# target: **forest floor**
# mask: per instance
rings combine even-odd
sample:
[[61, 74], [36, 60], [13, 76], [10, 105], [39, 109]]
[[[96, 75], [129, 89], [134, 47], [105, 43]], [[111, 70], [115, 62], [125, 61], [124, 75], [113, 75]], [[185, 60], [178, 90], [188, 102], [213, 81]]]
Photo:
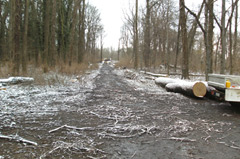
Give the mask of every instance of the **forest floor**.
[[[103, 64], [99, 70], [92, 71], [90, 74], [82, 76], [79, 82], [47, 86], [21, 85], [9, 86], [6, 91], [0, 91], [0, 135], [10, 136], [14, 140], [4, 139], [0, 139], [0, 159], [40, 158], [45, 159], [55, 159], [66, 158], [70, 159], [89, 158], [134, 159], [225, 159], [237, 159], [240, 155], [240, 110], [230, 106], [228, 103], [220, 102], [207, 99], [202, 100], [189, 98], [177, 93], [170, 93], [161, 88], [156, 86], [153, 81], [138, 73], [130, 72], [132, 79], [129, 79], [129, 70], [114, 69], [111, 65]], [[20, 143], [20, 137], [38, 144], [33, 144], [24, 142]]]

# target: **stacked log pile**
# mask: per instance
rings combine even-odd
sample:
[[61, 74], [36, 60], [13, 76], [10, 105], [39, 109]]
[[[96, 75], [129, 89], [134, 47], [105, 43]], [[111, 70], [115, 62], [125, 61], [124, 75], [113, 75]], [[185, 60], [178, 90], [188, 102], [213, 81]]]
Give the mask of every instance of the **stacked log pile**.
[[208, 86], [206, 82], [196, 81], [198, 82], [190, 82], [179, 79], [175, 79], [169, 78], [160, 77], [156, 79], [155, 78], [155, 83], [166, 89], [167, 91], [171, 92], [180, 93], [189, 96], [198, 98], [202, 98], [207, 95]]

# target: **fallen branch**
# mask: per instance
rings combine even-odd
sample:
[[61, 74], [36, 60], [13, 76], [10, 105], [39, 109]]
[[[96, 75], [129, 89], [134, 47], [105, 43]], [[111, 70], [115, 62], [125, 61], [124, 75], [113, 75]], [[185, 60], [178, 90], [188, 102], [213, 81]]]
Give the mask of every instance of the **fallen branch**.
[[230, 145], [225, 142], [219, 142], [221, 141], [217, 142], [217, 143], [222, 144], [228, 147], [235, 149], [240, 150], [240, 147], [239, 146], [235, 146], [232, 142], [232, 145]]
[[92, 112], [88, 112], [91, 114], [96, 116], [101, 119], [115, 120], [116, 120], [116, 118], [108, 116], [104, 116], [91, 111]]
[[8, 136], [2, 135], [0, 133], [0, 139], [11, 140], [9, 141], [14, 141], [22, 143], [25, 143], [31, 145], [37, 146], [38, 144], [37, 143], [23, 138], [17, 135], [12, 136]]
[[84, 130], [90, 130], [91, 131], [96, 129], [92, 127], [84, 127], [80, 128], [73, 126], [64, 125], [62, 126], [61, 126], [57, 128], [50, 130], [49, 133], [52, 133], [64, 128], [72, 129], [77, 130], [83, 131]]
[[120, 135], [108, 133], [98, 133], [98, 136], [102, 136], [105, 137], [105, 136], [119, 138], [131, 138], [139, 135], [140, 134], [128, 135], [130, 136]]
[[167, 138], [164, 140], [172, 140], [184, 142], [196, 142], [196, 140], [195, 139], [183, 138], [179, 137], [181, 138], [174, 137], [170, 137], [172, 138]]
[[140, 70], [141, 73], [155, 77], [168, 77], [168, 75], [166, 74], [157, 74], [149, 72], [141, 71]]

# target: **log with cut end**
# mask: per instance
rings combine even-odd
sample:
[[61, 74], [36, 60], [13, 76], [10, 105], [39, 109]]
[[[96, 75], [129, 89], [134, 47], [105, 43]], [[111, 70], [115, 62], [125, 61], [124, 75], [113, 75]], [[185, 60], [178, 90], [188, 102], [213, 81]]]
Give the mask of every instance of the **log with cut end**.
[[162, 86], [160, 87], [164, 87], [168, 84], [173, 83], [178, 83], [183, 81], [179, 79], [168, 78], [166, 77], [160, 77], [156, 79], [155, 78], [155, 82], [156, 84]]
[[201, 82], [192, 82], [180, 81], [182, 82], [175, 83], [171, 83], [167, 84], [165, 88], [167, 89], [165, 90], [172, 92], [179, 93], [189, 96], [193, 97], [202, 98], [206, 95], [207, 91], [207, 87], [205, 83]]

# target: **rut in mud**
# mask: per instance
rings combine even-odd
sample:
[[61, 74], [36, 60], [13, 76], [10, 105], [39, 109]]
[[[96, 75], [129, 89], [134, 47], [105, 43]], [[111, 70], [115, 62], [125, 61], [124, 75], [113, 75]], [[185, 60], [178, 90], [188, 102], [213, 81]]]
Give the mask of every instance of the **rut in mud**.
[[[41, 89], [31, 88], [21, 88], [28, 91], [15, 96], [7, 95], [1, 103], [4, 109], [0, 112], [0, 119], [3, 121], [0, 126], [0, 130], [1, 134], [6, 135], [20, 136], [27, 140], [36, 142], [39, 145], [29, 145], [19, 142], [0, 139], [0, 158], [74, 158], [133, 158], [140, 159], [149, 158], [153, 159], [170, 158], [182, 159], [189, 158], [209, 158], [213, 159], [230, 158], [239, 158], [240, 154], [240, 114], [239, 110], [234, 109], [227, 103], [220, 103], [206, 99], [202, 100], [191, 99], [179, 94], [169, 93], [162, 89], [155, 86], [152, 80], [142, 79], [128, 80], [124, 78], [124, 71], [115, 69], [105, 63], [101, 68], [97, 76], [92, 76], [86, 80], [92, 80], [94, 87], [86, 87], [75, 85], [71, 86], [67, 89], [63, 87], [58, 87], [52, 90], [45, 91], [45, 96]], [[22, 100], [25, 102], [18, 102]]]

